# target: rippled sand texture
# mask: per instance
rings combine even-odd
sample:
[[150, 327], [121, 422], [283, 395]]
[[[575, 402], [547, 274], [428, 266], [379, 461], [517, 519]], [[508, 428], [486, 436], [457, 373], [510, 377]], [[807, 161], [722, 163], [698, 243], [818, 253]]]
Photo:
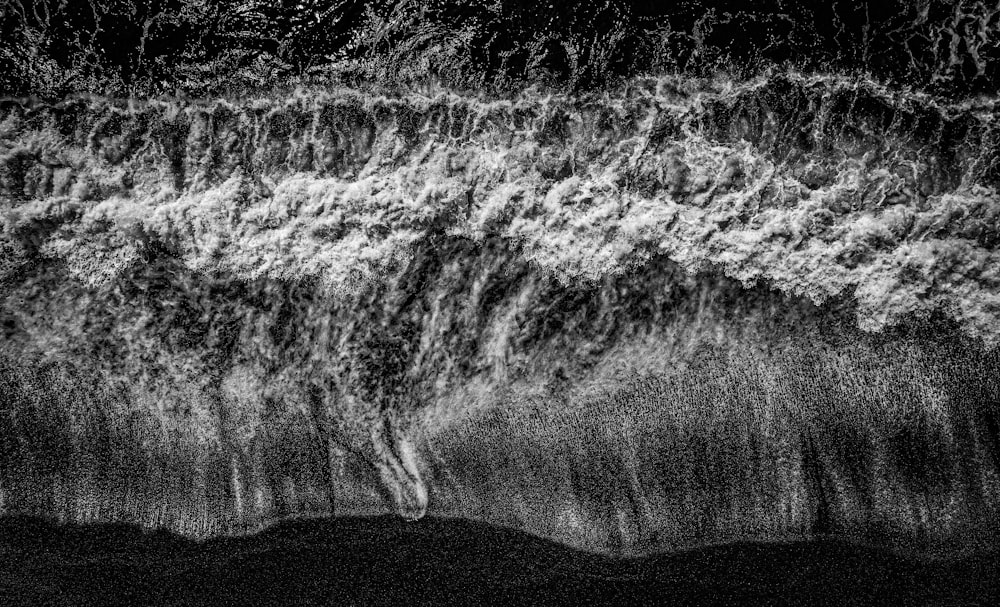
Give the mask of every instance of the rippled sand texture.
[[958, 550], [995, 539], [1000, 512], [1000, 432], [998, 136], [994, 101], [946, 104], [931, 97], [841, 77], [777, 74], [749, 81], [640, 79], [613, 93], [490, 100], [448, 95], [384, 98], [346, 90], [215, 101], [70, 99], [53, 105], [23, 99], [0, 102], [1, 290], [0, 511], [46, 514], [73, 520], [129, 520], [199, 536], [252, 530], [278, 517], [392, 511], [414, 519], [426, 511], [509, 525], [584, 548], [626, 554], [747, 539], [778, 540], [830, 534], [923, 553]]

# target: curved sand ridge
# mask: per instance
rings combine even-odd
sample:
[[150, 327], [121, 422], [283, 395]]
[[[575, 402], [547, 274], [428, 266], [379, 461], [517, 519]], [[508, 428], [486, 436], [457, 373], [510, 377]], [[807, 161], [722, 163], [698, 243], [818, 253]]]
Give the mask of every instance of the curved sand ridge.
[[[0, 479], [4, 508], [81, 519], [127, 519], [201, 535], [250, 529], [281, 516], [381, 510], [386, 500], [407, 517], [430, 513], [488, 519], [593, 549], [624, 553], [747, 539], [778, 539], [831, 532], [882, 544], [935, 548], [967, 544], [997, 519], [997, 403], [998, 224], [995, 110], [991, 101], [948, 106], [928, 97], [836, 77], [774, 75], [750, 82], [645, 79], [606, 95], [485, 100], [447, 95], [391, 98], [352, 92], [299, 92], [283, 98], [205, 101], [10, 100], [2, 104], [4, 382], [12, 421], [2, 440], [8, 463]], [[950, 327], [925, 333], [906, 330], [934, 318]]]

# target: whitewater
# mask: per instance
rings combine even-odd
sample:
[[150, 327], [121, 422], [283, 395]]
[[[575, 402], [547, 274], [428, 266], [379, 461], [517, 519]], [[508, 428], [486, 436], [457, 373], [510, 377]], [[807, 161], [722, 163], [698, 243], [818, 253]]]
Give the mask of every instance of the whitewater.
[[995, 540], [1000, 512], [1000, 359], [1000, 224], [997, 110], [993, 99], [953, 102], [859, 78], [789, 72], [738, 81], [721, 76], [637, 78], [613, 90], [569, 96], [530, 90], [513, 97], [306, 89], [229, 99], [0, 99], [0, 360], [0, 513], [31, 513], [72, 521], [127, 521], [201, 537], [253, 531], [281, 518], [387, 512], [469, 518], [510, 526], [590, 550], [629, 555], [746, 540], [771, 541], [832, 536], [922, 554], [962, 551]]

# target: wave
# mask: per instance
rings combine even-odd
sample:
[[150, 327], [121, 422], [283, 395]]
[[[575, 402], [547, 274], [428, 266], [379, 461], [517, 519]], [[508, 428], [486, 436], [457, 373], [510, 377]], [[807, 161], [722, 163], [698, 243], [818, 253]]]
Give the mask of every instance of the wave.
[[[748, 285], [762, 279], [781, 291], [809, 297], [818, 304], [843, 292], [859, 301], [859, 325], [876, 331], [908, 315], [943, 309], [970, 335], [994, 345], [997, 322], [997, 220], [993, 204], [999, 177], [994, 104], [950, 104], [846, 78], [779, 75], [746, 83], [657, 79], [635, 81], [620, 97], [525, 97], [491, 102], [454, 96], [391, 98], [319, 92], [274, 99], [198, 103], [79, 100], [52, 105], [9, 102], [5, 107], [3, 194], [15, 204], [5, 214], [5, 233], [34, 232], [36, 223], [69, 221], [42, 253], [68, 259], [70, 269], [88, 281], [103, 281], [138, 257], [142, 238], [172, 243], [192, 270], [217, 269], [243, 277], [314, 278], [337, 289], [383, 272], [434, 226], [480, 243], [492, 236], [518, 245], [529, 262], [567, 281], [596, 281], [640, 264], [659, 251], [692, 272], [710, 265]], [[31, 246], [6, 238], [9, 258], [26, 260]], [[78, 225], [103, 233], [106, 246], [67, 227]]]
[[0, 104], [3, 366], [8, 424], [1, 436], [0, 508], [78, 520], [127, 520], [201, 536], [249, 531], [279, 517], [395, 511], [413, 518], [426, 512], [501, 523], [588, 549], [625, 555], [745, 540], [774, 540], [832, 535], [919, 552], [951, 550], [996, 537], [998, 455], [997, 316], [996, 110], [992, 102], [954, 102], [844, 76], [776, 73], [752, 80], [641, 78], [614, 92], [567, 96], [529, 92], [510, 98], [301, 90], [288, 96], [190, 101], [75, 98], [55, 103], [11, 99]]

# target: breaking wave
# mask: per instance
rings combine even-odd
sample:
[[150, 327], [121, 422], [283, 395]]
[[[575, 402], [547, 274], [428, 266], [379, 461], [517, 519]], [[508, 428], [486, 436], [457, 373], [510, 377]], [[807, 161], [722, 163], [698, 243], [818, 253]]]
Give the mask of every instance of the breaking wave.
[[345, 89], [202, 101], [72, 98], [57, 102], [11, 99], [0, 102], [0, 308], [6, 429], [0, 432], [0, 509], [80, 520], [128, 520], [200, 536], [251, 530], [281, 517], [393, 511], [484, 519], [594, 550], [628, 554], [749, 539], [773, 540], [831, 534], [919, 551], [950, 550], [994, 537], [1000, 496], [997, 385], [1000, 299], [998, 134], [994, 101], [951, 102], [859, 78], [774, 72], [749, 81], [715, 78], [638, 78], [614, 90], [567, 96], [530, 91], [508, 98], [449, 94], [382, 96]]

